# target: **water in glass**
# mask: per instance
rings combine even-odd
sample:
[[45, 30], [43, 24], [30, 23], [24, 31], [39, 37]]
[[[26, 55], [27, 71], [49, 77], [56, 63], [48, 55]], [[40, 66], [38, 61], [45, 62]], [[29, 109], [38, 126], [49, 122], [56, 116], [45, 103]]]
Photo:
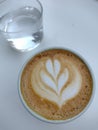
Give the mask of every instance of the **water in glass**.
[[23, 7], [10, 13], [10, 12], [6, 14], [0, 18], [0, 31], [1, 29], [3, 33], [4, 33], [7, 40], [13, 48], [14, 48], [21, 51], [27, 51], [32, 49], [38, 46], [40, 43], [42, 39], [43, 33], [42, 21], [42, 17], [40, 11], [38, 9], [28, 6], [25, 7]]

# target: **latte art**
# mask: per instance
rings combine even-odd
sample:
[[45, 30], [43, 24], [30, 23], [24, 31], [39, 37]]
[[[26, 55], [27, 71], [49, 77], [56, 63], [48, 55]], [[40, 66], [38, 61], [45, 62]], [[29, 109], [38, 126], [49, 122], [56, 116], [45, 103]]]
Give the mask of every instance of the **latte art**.
[[[71, 63], [65, 60], [64, 62], [62, 58], [60, 60], [56, 59], [46, 59], [44, 62], [42, 61], [36, 65], [34, 71], [32, 73], [32, 85], [35, 92], [40, 96], [57, 104], [59, 107], [66, 103], [66, 101], [76, 96], [80, 90], [81, 88], [82, 79], [81, 75], [79, 71], [76, 67], [71, 65]], [[65, 65], [63, 67], [62, 63], [63, 65], [65, 61]], [[36, 83], [34, 82], [37, 81]], [[68, 65], [68, 69], [67, 67]]]
[[31, 58], [31, 59], [26, 65], [23, 70], [20, 81], [20, 91], [23, 102], [24, 104], [24, 101], [27, 107], [32, 111], [44, 118], [50, 120], [66, 120], [74, 117], [80, 113], [87, 105], [88, 104], [92, 94], [93, 88], [93, 82], [91, 74], [87, 66], [82, 59], [70, 51], [59, 49], [53, 49], [51, 50], [47, 50], [38, 54]]

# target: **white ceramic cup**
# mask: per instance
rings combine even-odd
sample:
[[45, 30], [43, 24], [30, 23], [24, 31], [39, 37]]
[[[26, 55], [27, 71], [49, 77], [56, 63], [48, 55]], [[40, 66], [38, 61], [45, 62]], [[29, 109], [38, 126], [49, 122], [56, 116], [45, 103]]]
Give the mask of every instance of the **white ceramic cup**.
[[[73, 120], [81, 116], [89, 107], [92, 102], [94, 96], [95, 88], [95, 80], [94, 75], [90, 66], [84, 58], [79, 54], [75, 51], [71, 50], [64, 48], [66, 49], [62, 48], [49, 48], [52, 49], [60, 49], [67, 50], [75, 54], [81, 59], [82, 59], [88, 68], [92, 76], [93, 82], [93, 88], [91, 97], [88, 103], [85, 108], [84, 108], [82, 112], [81, 112], [77, 115], [69, 119], [63, 120], [49, 120], [41, 116], [29, 108], [29, 106], [28, 106], [23, 98], [22, 93], [21, 95], [20, 83], [21, 75], [24, 69], [24, 68], [28, 62], [29, 62], [32, 57], [36, 55], [37, 54], [33, 55], [30, 59], [29, 57], [29, 61], [28, 59], [24, 65], [23, 65], [21, 70], [19, 74], [18, 85], [18, 89], [20, 98], [23, 104], [30, 114], [37, 118], [38, 119], [45, 122], [52, 123], [57, 123], [55, 124], [61, 123], [65, 123]], [[46, 50], [41, 50], [39, 53], [43, 51], [44, 51]], [[45, 49], [48, 50], [50, 49]]]

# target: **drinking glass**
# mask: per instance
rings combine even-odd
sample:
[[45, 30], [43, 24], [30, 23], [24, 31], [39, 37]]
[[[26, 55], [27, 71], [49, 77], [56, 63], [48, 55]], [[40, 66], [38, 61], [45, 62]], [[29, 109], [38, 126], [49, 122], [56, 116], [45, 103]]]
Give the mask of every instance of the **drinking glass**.
[[0, 32], [7, 41], [8, 44], [13, 48], [17, 50], [22, 52], [24, 51], [28, 51], [33, 49], [37, 47], [41, 42], [43, 35], [43, 28], [42, 21], [43, 9], [41, 3], [40, 4], [39, 0], [23, 0], [17, 1], [19, 0], [0, 0]]

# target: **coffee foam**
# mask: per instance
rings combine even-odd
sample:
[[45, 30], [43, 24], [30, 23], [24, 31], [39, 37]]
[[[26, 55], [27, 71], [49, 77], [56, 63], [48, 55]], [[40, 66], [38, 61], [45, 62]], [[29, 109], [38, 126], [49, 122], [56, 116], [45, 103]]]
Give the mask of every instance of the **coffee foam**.
[[32, 58], [26, 65], [22, 73], [20, 83], [20, 90], [24, 101], [31, 110], [37, 113], [46, 119], [51, 120], [65, 120], [73, 117], [77, 115], [85, 108], [89, 101], [91, 97], [93, 89], [93, 82], [91, 74], [88, 68], [84, 62], [76, 55], [69, 51], [65, 50], [58, 49], [54, 49], [52, 50], [48, 50], [41, 53], [40, 53]]
[[63, 61], [64, 59], [60, 57], [58, 58], [60, 59], [52, 59], [48, 58], [43, 61], [44, 60], [39, 61], [36, 65], [32, 72], [32, 76], [31, 80], [32, 84], [32, 87], [37, 94], [43, 98], [55, 103], [60, 107], [64, 104], [70, 99], [75, 97], [79, 92], [81, 88], [82, 79], [81, 74], [77, 68], [74, 65], [72, 66], [70, 61], [64, 60], [66, 61]]

